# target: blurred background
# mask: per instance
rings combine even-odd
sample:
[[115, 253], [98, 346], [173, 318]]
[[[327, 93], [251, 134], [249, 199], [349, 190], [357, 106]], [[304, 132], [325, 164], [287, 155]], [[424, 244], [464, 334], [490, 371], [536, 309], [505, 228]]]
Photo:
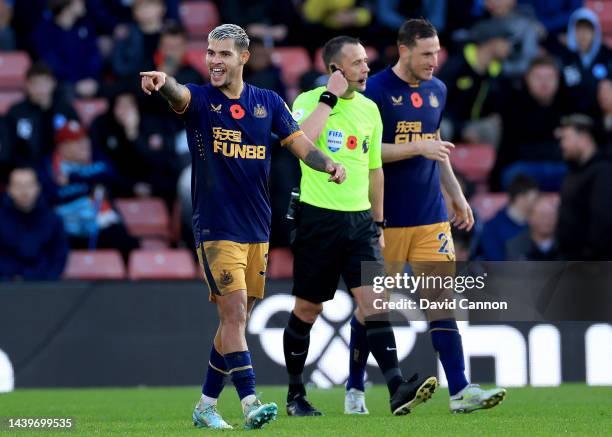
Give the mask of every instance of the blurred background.
[[[327, 82], [320, 49], [327, 39], [342, 33], [359, 37], [368, 50], [372, 75], [397, 61], [396, 31], [406, 18], [427, 17], [439, 31], [442, 49], [436, 74], [448, 87], [448, 101], [442, 125], [442, 137], [457, 144], [450, 159], [477, 217], [473, 231], [454, 234], [458, 260], [611, 260], [612, 228], [612, 133], [612, 0], [294, 0], [280, 1], [226, 0], [0, 0], [0, 263], [1, 295], [8, 299], [11, 290], [22, 290], [20, 321], [42, 292], [56, 296], [44, 302], [68, 318], [93, 292], [79, 280], [199, 280], [191, 233], [190, 162], [184, 127], [159, 96], [146, 96], [140, 91], [138, 71], [162, 70], [183, 83], [207, 83], [205, 56], [207, 33], [221, 22], [243, 25], [251, 37], [251, 57], [244, 74], [246, 82], [277, 91], [290, 105], [299, 93]], [[278, 145], [272, 148], [271, 195], [273, 214], [268, 276], [272, 281], [292, 278], [292, 258], [288, 248], [289, 226], [285, 217], [291, 188], [299, 185], [299, 166], [293, 156]], [[26, 371], [36, 354], [62, 328], [62, 317], [38, 328], [31, 349], [21, 351], [20, 370]], [[107, 294], [122, 293], [128, 305], [137, 306], [146, 295], [126, 293], [127, 282], [116, 282], [117, 287], [105, 285]], [[28, 286], [24, 281], [58, 281], [62, 283]], [[182, 323], [165, 314], [159, 316], [169, 323]], [[153, 286], [157, 297], [167, 292]], [[7, 336], [15, 326], [6, 324]]]

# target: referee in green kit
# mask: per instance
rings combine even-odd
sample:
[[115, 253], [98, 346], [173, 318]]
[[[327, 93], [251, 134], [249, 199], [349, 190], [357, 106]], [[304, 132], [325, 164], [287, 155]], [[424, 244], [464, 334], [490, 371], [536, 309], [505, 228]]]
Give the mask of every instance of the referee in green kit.
[[384, 272], [381, 248], [384, 244], [382, 233], [384, 227], [383, 204], [383, 192], [384, 180], [381, 155], [382, 121], [377, 105], [358, 92], [365, 90], [369, 70], [366, 51], [359, 40], [344, 35], [329, 40], [323, 48], [323, 59], [331, 74], [327, 85], [298, 95], [293, 107], [293, 115], [306, 135], [326, 154], [346, 167], [347, 178], [343, 185], [329, 184], [326, 175], [319, 175], [302, 164], [300, 204], [297, 209], [295, 236], [292, 245], [294, 257], [294, 277], [293, 294], [297, 298], [284, 333], [283, 342], [286, 365], [289, 376], [289, 388], [287, 400], [287, 414], [291, 416], [317, 416], [322, 414], [307, 400], [302, 375], [308, 352], [311, 328], [323, 308], [323, 302], [333, 299], [341, 276], [365, 317], [368, 345], [384, 376], [390, 393], [391, 412], [395, 415], [407, 414], [415, 406], [430, 398], [437, 385], [436, 377], [420, 378], [415, 374], [410, 380], [405, 380], [399, 368], [394, 335], [388, 317], [373, 308], [374, 295], [371, 282], [362, 280], [361, 262], [379, 263], [380, 273]]

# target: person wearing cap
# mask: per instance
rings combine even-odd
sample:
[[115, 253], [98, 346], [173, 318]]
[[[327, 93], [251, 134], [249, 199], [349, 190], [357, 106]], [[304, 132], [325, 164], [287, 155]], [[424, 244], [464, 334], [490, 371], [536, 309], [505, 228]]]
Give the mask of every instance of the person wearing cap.
[[529, 67], [531, 60], [537, 56], [539, 49], [538, 41], [544, 33], [544, 29], [534, 16], [530, 7], [522, 4], [518, 4], [517, 0], [484, 0], [484, 9], [494, 18], [500, 20], [507, 28], [511, 30], [511, 34], [509, 38], [514, 48], [508, 58], [504, 61], [503, 66], [504, 74], [510, 77], [519, 78], [526, 72]]
[[490, 19], [477, 22], [469, 32], [471, 42], [465, 45], [463, 51], [449, 57], [437, 76], [446, 84], [448, 92], [445, 121], [442, 126], [443, 136], [453, 141], [460, 141], [472, 143], [489, 143], [497, 146], [500, 139], [500, 121], [497, 115], [503, 103], [503, 96], [502, 61], [508, 57], [511, 51], [510, 32], [501, 20]]
[[71, 248], [117, 248], [127, 260], [130, 251], [138, 246], [137, 240], [129, 236], [120, 216], [114, 209], [109, 199], [109, 188], [117, 177], [115, 170], [110, 162], [102, 153], [92, 147], [87, 131], [75, 120], [69, 120], [55, 132], [55, 149], [43, 162], [39, 170], [39, 175], [45, 199], [55, 206], [56, 213], [63, 219], [65, 231], [68, 234]]
[[560, 141], [563, 156], [571, 168], [562, 185], [559, 218], [556, 232], [562, 258], [569, 260], [612, 260], [610, 249], [612, 245], [612, 209], [609, 204], [612, 197], [612, 162], [600, 152], [595, 135], [593, 120], [588, 116], [581, 114], [573, 114], [563, 118], [557, 131]]

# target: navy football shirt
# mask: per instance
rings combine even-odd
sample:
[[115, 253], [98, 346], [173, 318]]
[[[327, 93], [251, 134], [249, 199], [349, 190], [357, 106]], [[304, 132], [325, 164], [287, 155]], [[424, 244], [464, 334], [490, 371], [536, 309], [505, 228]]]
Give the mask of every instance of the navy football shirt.
[[[443, 109], [446, 101], [446, 86], [437, 78], [422, 82], [417, 86], [412, 86], [401, 79], [389, 67], [368, 79], [364, 94], [377, 104], [383, 120], [383, 143], [397, 144], [425, 139], [435, 139], [439, 128]], [[437, 162], [420, 156], [416, 156], [409, 159], [384, 164], [385, 183], [384, 212], [388, 227], [403, 227], [427, 225], [449, 220], [441, 191], [440, 182], [439, 166]]]
[[268, 184], [270, 169], [270, 153], [271, 133], [275, 132], [284, 144], [302, 133], [283, 100], [273, 91], [258, 88], [245, 83], [240, 98], [229, 98], [210, 84], [202, 86], [187, 84], [191, 94], [191, 100], [184, 113], [187, 130], [187, 137], [192, 159], [192, 174], [193, 230], [196, 243], [212, 240], [227, 240], [243, 243], [265, 242], [269, 240], [271, 212]]

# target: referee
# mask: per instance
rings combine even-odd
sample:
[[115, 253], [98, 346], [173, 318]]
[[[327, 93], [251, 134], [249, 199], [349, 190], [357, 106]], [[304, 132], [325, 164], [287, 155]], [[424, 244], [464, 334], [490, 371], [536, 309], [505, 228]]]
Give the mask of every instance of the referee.
[[343, 185], [334, 185], [302, 164], [300, 205], [297, 212], [295, 236], [292, 246], [294, 257], [294, 283], [293, 290], [296, 300], [283, 336], [285, 361], [289, 377], [287, 412], [289, 416], [317, 416], [322, 414], [307, 400], [302, 375], [308, 352], [310, 330], [323, 308], [323, 302], [333, 299], [341, 276], [364, 314], [368, 344], [386, 380], [390, 395], [391, 412], [395, 415], [407, 414], [415, 406], [429, 398], [437, 386], [437, 380], [433, 377], [419, 379], [416, 374], [408, 382], [404, 379], [398, 365], [395, 339], [387, 314], [376, 314], [372, 304], [373, 294], [371, 283], [362, 280], [361, 262], [379, 263], [382, 271], [383, 221], [383, 193], [384, 181], [381, 157], [382, 120], [376, 104], [358, 92], [365, 89], [369, 70], [366, 51], [357, 39], [345, 36], [339, 36], [328, 41], [323, 49], [323, 59], [331, 74], [327, 87], [321, 87], [298, 95], [293, 107], [293, 115], [306, 135], [327, 155], [345, 166], [348, 177]]

